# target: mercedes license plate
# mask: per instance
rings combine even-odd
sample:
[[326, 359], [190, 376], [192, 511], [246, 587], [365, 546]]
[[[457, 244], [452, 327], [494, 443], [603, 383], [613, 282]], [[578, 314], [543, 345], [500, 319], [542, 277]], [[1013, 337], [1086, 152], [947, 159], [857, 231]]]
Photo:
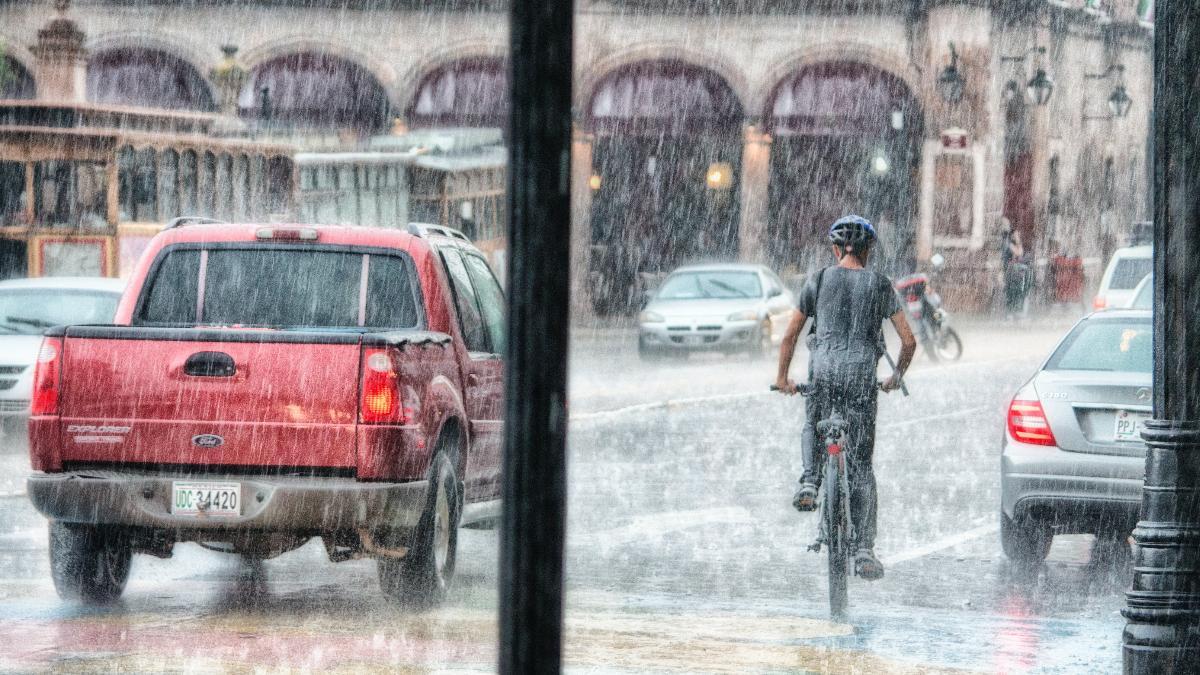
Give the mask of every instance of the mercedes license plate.
[[232, 482], [173, 481], [172, 515], [207, 517], [241, 516], [241, 490], [240, 483]]
[[1115, 419], [1114, 440], [1120, 442], [1142, 442], [1141, 431], [1145, 422], [1150, 418], [1149, 414], [1138, 412], [1119, 410], [1116, 414]]

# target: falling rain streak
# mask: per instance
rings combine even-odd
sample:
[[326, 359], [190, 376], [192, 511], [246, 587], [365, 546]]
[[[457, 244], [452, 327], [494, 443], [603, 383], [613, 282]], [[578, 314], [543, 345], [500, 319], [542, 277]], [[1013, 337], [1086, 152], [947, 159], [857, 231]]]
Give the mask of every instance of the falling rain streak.
[[[0, 669], [493, 671], [501, 661], [502, 570], [503, 458], [530, 458], [504, 442], [508, 296], [523, 297], [520, 316], [542, 316], [557, 289], [503, 286], [534, 269], [571, 274], [562, 667], [573, 672], [1116, 672], [1121, 666], [1126, 591], [1135, 581], [1131, 535], [1139, 513], [1153, 400], [1153, 2], [1134, 0], [1035, 0], [1020, 3], [763, 0], [575, 0], [574, 59], [542, 67], [573, 75], [569, 147], [553, 181], [570, 180], [570, 227], [560, 259], [517, 259], [519, 236], [569, 230], [527, 215], [541, 193], [510, 194], [510, 170], [533, 133], [557, 129], [533, 95], [512, 98], [513, 55], [506, 0], [96, 0], [0, 4], [0, 645]], [[884, 578], [869, 582], [857, 546], [869, 547], [858, 482], [850, 489], [847, 609], [830, 606], [837, 505], [823, 480], [815, 512], [796, 512], [807, 413], [860, 372], [869, 390], [877, 319], [888, 351], [875, 375], [890, 378], [908, 324], [918, 347], [902, 393], [880, 394], [874, 420], [841, 397], [852, 426], [828, 456], [849, 458], [847, 488], [873, 467], [879, 517], [873, 552]], [[772, 393], [796, 308], [820, 314], [818, 330], [799, 334], [789, 377], [838, 373], [808, 399]], [[851, 213], [872, 224], [865, 272], [838, 269], [830, 225]], [[527, 508], [517, 526], [542, 535], [547, 523]], [[812, 455], [828, 455], [823, 430]]]

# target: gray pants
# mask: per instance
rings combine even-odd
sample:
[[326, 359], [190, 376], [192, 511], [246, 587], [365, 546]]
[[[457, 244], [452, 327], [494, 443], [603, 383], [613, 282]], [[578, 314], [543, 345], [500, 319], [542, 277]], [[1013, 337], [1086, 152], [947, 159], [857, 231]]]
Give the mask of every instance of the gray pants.
[[836, 409], [849, 424], [848, 438], [844, 453], [849, 473], [851, 515], [858, 537], [858, 547], [873, 548], [876, 534], [877, 508], [877, 487], [872, 464], [877, 406], [877, 391], [874, 371], [866, 372], [863, 368], [846, 369], [817, 367], [812, 378], [813, 389], [806, 402], [806, 421], [802, 436], [802, 457], [804, 472], [801, 481], [819, 485], [826, 456], [823, 440], [815, 438], [815, 427], [818, 422], [828, 418]]

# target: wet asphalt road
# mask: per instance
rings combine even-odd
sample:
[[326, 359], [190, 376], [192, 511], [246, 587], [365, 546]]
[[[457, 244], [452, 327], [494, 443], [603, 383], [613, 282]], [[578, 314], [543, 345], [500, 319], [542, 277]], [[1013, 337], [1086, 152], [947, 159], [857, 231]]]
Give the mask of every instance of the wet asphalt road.
[[[628, 334], [582, 334], [573, 356], [566, 662], [571, 670], [593, 672], [863, 672], [953, 670], [996, 672], [1118, 672], [1123, 593], [1130, 580], [1127, 559], [1092, 553], [1090, 537], [1059, 537], [1047, 564], [1031, 571], [1008, 565], [997, 541], [998, 447], [1005, 404], [1064, 328], [1060, 324], [1035, 330], [966, 327], [967, 356], [958, 364], [932, 366], [919, 357], [909, 380], [913, 398], [882, 397], [876, 459], [881, 501], [878, 551], [888, 575], [874, 584], [851, 580], [851, 611], [846, 623], [828, 622], [823, 556], [804, 551], [816, 531], [813, 516], [794, 513], [789, 502], [801, 461], [795, 450], [804, 403], [765, 392], [774, 365], [714, 356], [643, 367], [632, 355]], [[246, 670], [265, 669], [456, 671], [491, 670], [495, 653], [496, 533], [463, 531], [455, 590], [443, 609], [416, 615], [391, 606], [380, 597], [371, 561], [329, 563], [318, 541], [257, 566], [189, 544], [178, 546], [171, 561], [138, 556], [123, 601], [109, 608], [86, 608], [59, 601], [49, 583], [45, 524], [20, 493], [25, 460], [5, 438], [0, 485], [0, 645], [0, 670]]]

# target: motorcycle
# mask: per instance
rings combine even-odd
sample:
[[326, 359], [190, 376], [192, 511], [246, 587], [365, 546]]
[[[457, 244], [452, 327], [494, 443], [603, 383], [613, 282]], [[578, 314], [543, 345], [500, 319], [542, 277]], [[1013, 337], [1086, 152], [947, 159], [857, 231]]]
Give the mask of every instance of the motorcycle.
[[[933, 361], [945, 360], [950, 361], [958, 360], [961, 356], [963, 348], [961, 338], [951, 326], [950, 315], [942, 306], [942, 300], [932, 286], [932, 274], [918, 273], [899, 278], [895, 283], [895, 288], [905, 300], [906, 313], [921, 346]], [[931, 258], [932, 271], [935, 275], [945, 264], [945, 258], [938, 253]]]

